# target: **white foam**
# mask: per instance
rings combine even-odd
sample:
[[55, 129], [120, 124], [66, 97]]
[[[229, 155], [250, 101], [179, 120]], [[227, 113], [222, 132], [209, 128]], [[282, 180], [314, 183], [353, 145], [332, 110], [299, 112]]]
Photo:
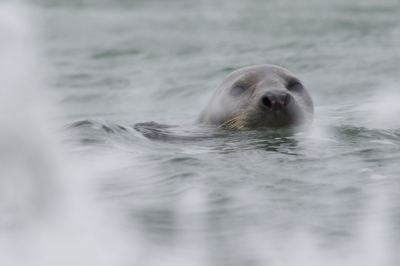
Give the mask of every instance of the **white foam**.
[[394, 85], [389, 85], [385, 86], [382, 86], [375, 92], [373, 96], [363, 103], [355, 107], [354, 111], [363, 113], [363, 122], [365, 126], [370, 127], [382, 129], [396, 129], [400, 128], [400, 119], [398, 114], [400, 113], [400, 91], [398, 87]]

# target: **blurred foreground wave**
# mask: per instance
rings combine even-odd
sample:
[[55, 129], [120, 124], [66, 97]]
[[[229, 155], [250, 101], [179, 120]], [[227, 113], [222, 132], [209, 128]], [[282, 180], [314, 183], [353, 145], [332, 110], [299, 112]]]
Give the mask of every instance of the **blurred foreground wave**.
[[93, 173], [74, 164], [60, 153], [60, 145], [49, 122], [48, 113], [55, 111], [47, 100], [38, 78], [41, 69], [35, 48], [37, 44], [35, 21], [31, 19], [29, 8], [23, 5], [9, 2], [0, 2], [0, 123], [1, 127], [0, 134], [0, 265], [123, 265], [126, 259], [127, 244], [113, 225], [112, 219], [108, 219], [93, 199], [94, 195], [90, 188], [88, 180]]

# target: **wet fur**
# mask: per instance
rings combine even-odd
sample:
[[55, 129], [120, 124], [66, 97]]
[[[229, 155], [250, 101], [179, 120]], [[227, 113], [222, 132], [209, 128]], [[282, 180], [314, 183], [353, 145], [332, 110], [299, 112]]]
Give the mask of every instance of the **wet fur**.
[[[246, 130], [261, 127], [278, 127], [303, 124], [311, 122], [313, 118], [313, 105], [311, 97], [303, 84], [301, 83], [304, 89], [304, 95], [288, 91], [283, 84], [285, 80], [298, 79], [291, 73], [285, 69], [277, 66], [267, 65], [253, 66], [237, 70], [230, 74], [217, 88], [206, 107], [201, 113], [195, 123], [214, 125], [218, 125], [220, 129], [235, 130]], [[285, 92], [291, 95], [293, 102], [290, 108], [285, 108], [281, 110], [263, 109], [259, 107], [258, 103], [260, 99], [265, 93], [270, 91], [279, 92]], [[233, 86], [239, 83], [248, 84], [248, 93], [247, 91], [236, 99], [231, 97], [228, 93]], [[264, 84], [273, 84], [272, 89]]]

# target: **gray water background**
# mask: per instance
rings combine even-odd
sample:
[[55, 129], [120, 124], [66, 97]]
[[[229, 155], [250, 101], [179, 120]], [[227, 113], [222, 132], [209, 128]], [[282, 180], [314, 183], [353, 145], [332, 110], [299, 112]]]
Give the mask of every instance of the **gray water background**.
[[[38, 61], [42, 70], [41, 85], [57, 112], [47, 114], [54, 134], [60, 134], [61, 151], [77, 159], [75, 163], [100, 168], [88, 186], [95, 191], [95, 201], [105, 205], [106, 216], [121, 216], [117, 226], [129, 243], [121, 245], [129, 251], [124, 265], [398, 265], [400, 245], [400, 179], [399, 174], [400, 146], [400, 5], [398, 1], [177, 1], [36, 1], [29, 4], [38, 34]], [[286, 67], [306, 84], [314, 100], [315, 120], [312, 126], [289, 129], [269, 129], [240, 132], [226, 132], [212, 127], [192, 126], [193, 121], [205, 105], [215, 87], [234, 69], [255, 64], [274, 64]], [[136, 123], [150, 121], [181, 126], [168, 136], [155, 132], [139, 133], [130, 126]], [[63, 126], [81, 119], [90, 119], [91, 123], [59, 131]], [[95, 246], [108, 241], [93, 234], [91, 245]], [[85, 256], [96, 257], [99, 253], [89, 251]], [[82, 193], [72, 185], [72, 193]]]

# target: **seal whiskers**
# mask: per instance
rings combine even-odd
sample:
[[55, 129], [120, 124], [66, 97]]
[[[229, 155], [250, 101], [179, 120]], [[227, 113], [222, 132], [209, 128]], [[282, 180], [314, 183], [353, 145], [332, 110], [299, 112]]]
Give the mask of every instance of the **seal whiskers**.
[[236, 112], [241, 112], [241, 114], [225, 122], [219, 126], [219, 129], [236, 130], [236, 131], [243, 130], [251, 129], [257, 119], [253, 119], [258, 117], [255, 115], [258, 113], [254, 105], [250, 105], [252, 106], [247, 109], [243, 109], [237, 110], [231, 113], [231, 115], [235, 113]]
[[219, 129], [238, 130], [241, 130], [243, 127], [244, 126], [243, 121], [243, 116], [241, 115], [236, 117], [235, 117], [225, 122], [219, 126]]

